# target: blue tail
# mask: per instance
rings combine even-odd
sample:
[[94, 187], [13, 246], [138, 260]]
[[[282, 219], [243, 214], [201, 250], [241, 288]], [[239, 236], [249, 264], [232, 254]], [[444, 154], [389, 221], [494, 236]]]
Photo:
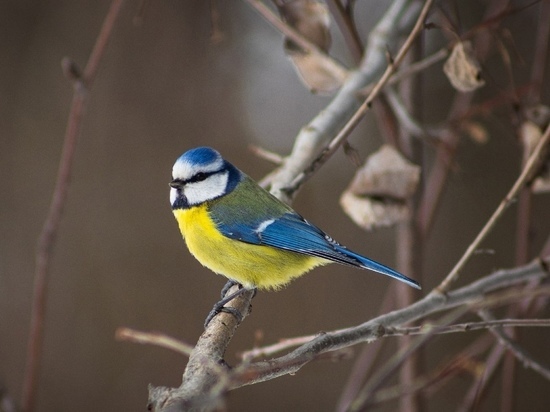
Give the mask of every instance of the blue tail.
[[341, 246], [336, 249], [343, 254], [352, 258], [358, 262], [357, 266], [377, 272], [393, 278], [398, 280], [411, 286], [417, 289], [421, 289], [420, 284], [414, 280], [382, 264], [353, 252]]

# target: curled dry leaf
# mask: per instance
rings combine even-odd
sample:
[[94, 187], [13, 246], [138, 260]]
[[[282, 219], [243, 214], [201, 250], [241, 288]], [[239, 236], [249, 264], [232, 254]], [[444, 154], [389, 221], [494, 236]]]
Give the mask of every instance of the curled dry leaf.
[[416, 191], [420, 177], [420, 167], [411, 163], [392, 147], [385, 145], [369, 157], [362, 168], [358, 170], [350, 185], [340, 198], [340, 203], [344, 210], [356, 224], [365, 229], [370, 229], [374, 227], [389, 226], [404, 220], [409, 216], [407, 201]]
[[[340, 87], [347, 77], [347, 70], [325, 54], [305, 51], [290, 39], [285, 38], [285, 51], [292, 61], [302, 81], [312, 92], [326, 94], [332, 93]], [[331, 44], [330, 23], [330, 16], [326, 4], [312, 0], [294, 0], [288, 1], [276, 0], [275, 3], [283, 20], [314, 45], [322, 52], [328, 52]]]
[[[544, 105], [537, 108], [536, 112], [528, 112], [527, 114], [528, 120], [524, 121], [521, 126], [519, 131], [524, 154], [524, 162], [531, 154], [537, 145], [543, 133], [543, 131], [548, 125], [550, 118], [550, 109]], [[534, 193], [546, 193], [550, 192], [550, 153], [548, 149], [544, 155], [546, 159], [532, 185], [532, 189]], [[541, 116], [540, 113], [545, 114], [545, 116]]]
[[472, 45], [468, 40], [463, 42], [459, 42], [454, 46], [451, 54], [445, 63], [443, 69], [452, 85], [458, 90], [464, 92], [470, 92], [484, 85], [485, 83], [481, 76], [481, 67], [474, 55]]

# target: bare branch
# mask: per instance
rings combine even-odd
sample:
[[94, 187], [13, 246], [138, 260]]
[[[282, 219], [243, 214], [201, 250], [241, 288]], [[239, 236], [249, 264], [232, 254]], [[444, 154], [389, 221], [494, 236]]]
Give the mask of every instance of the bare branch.
[[533, 279], [539, 279], [547, 276], [545, 264], [537, 261], [522, 267], [504, 271], [499, 271], [483, 278], [469, 285], [443, 295], [434, 290], [429, 295], [407, 307], [380, 316], [358, 326], [322, 334], [288, 354], [276, 359], [245, 365], [235, 368], [232, 380], [235, 388], [241, 386], [272, 379], [285, 374], [295, 373], [303, 366], [322, 353], [363, 342], [370, 342], [384, 336], [388, 327], [402, 325], [442, 311], [452, 309], [465, 304], [471, 304], [482, 299], [486, 301], [489, 293], [498, 289], [526, 283]]
[[[524, 365], [522, 366], [532, 369], [548, 380], [550, 380], [550, 366], [544, 364], [540, 361], [535, 360], [527, 351], [511, 338], [508, 335], [501, 327], [497, 328], [490, 328], [491, 332], [498, 338], [499, 342], [512, 352], [517, 359]], [[487, 321], [494, 321], [493, 315], [487, 310], [483, 309], [477, 312], [481, 318]]]
[[128, 341], [136, 343], [154, 345], [169, 349], [173, 351], [189, 357], [194, 347], [190, 345], [171, 337], [159, 332], [142, 332], [130, 328], [120, 327], [115, 332], [115, 339], [122, 341]]
[[88, 97], [87, 91], [91, 88], [123, 2], [119, 0], [113, 0], [86, 66], [82, 75], [75, 64], [66, 59], [63, 60], [62, 67], [65, 74], [74, 84], [74, 93], [71, 105], [55, 187], [46, 219], [39, 238], [37, 248], [30, 330], [23, 390], [22, 397], [22, 410], [26, 412], [34, 411], [39, 377], [43, 342], [45, 313], [47, 301], [47, 288], [49, 280], [50, 263], [68, 191], [76, 146]]

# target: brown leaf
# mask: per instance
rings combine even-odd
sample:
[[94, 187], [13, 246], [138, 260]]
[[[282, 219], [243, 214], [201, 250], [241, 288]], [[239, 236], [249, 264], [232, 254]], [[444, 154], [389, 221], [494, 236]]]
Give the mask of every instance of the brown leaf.
[[464, 92], [472, 91], [484, 85], [485, 83], [481, 76], [481, 67], [474, 55], [471, 42], [467, 41], [463, 42], [459, 42], [454, 46], [451, 54], [445, 63], [443, 69], [452, 85], [458, 90]]
[[344, 210], [356, 224], [366, 229], [370, 229], [374, 227], [391, 225], [404, 220], [409, 216], [407, 201], [415, 192], [420, 178], [420, 167], [411, 163], [391, 146], [385, 145], [368, 158], [364, 165], [356, 174], [347, 190], [341, 196], [340, 203]]
[[[331, 45], [330, 24], [330, 15], [326, 4], [311, 0], [292, 0], [290, 1], [277, 1], [275, 2], [281, 16], [284, 21], [321, 50], [327, 53]], [[288, 39], [285, 40], [285, 49], [290, 53], [293, 51], [300, 51], [300, 49], [295, 43]]]
[[306, 53], [294, 53], [289, 56], [294, 64], [294, 66], [298, 73], [301, 80], [312, 93], [325, 94], [330, 94], [339, 89], [345, 80], [348, 73], [344, 68], [331, 64], [325, 59], [319, 58], [319, 55]]
[[[541, 138], [543, 133], [543, 130], [540, 125], [531, 120], [525, 120], [521, 126], [519, 131], [522, 144], [524, 148], [524, 162], [531, 154], [537, 145]], [[548, 150], [543, 155], [546, 159], [539, 174], [533, 182], [532, 187], [533, 193], [546, 193], [550, 192], [550, 154]], [[547, 126], [547, 122], [540, 121], [540, 123], [545, 129]], [[539, 116], [538, 120], [541, 120]]]
[[[285, 51], [293, 63], [302, 81], [312, 93], [330, 94], [337, 90], [345, 80], [348, 73], [345, 68], [325, 54], [317, 52], [309, 52], [302, 49], [292, 40], [285, 38]], [[330, 23], [330, 16], [326, 4], [312, 0], [301, 0], [283, 1], [279, 0], [275, 2], [282, 18], [285, 22], [318, 48], [322, 52], [328, 52], [331, 44]]]

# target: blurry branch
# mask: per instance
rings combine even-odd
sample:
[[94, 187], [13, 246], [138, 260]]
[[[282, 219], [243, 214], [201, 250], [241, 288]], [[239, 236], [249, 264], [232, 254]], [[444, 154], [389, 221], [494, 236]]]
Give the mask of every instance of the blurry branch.
[[492, 377], [498, 369], [502, 356], [505, 352], [505, 348], [501, 345], [495, 345], [485, 360], [482, 372], [477, 374], [476, 378], [465, 395], [462, 404], [456, 409], [460, 412], [468, 412], [479, 409], [479, 403], [484, 392]]
[[451, 283], [457, 279], [461, 270], [462, 270], [466, 263], [478, 248], [481, 243], [490, 232], [507, 208], [515, 199], [519, 192], [529, 180], [533, 178], [535, 174], [540, 167], [543, 160], [545, 149], [550, 141], [550, 127], [549, 125], [540, 140], [530, 156], [522, 172], [512, 187], [483, 228], [448, 275], [436, 289], [441, 293], [445, 293], [450, 287]]
[[254, 154], [259, 157], [264, 159], [276, 165], [279, 165], [283, 163], [283, 157], [278, 154], [256, 145], [249, 145], [249, 150]]
[[[433, 165], [426, 179], [416, 219], [421, 234], [425, 239], [431, 230], [437, 210], [453, 164], [460, 140], [459, 126], [461, 121], [468, 113], [475, 93], [457, 93], [447, 116], [455, 126], [454, 130], [449, 128], [440, 135], [440, 140]], [[488, 4], [481, 27], [486, 27], [499, 21], [508, 9], [509, 0], [493, 0]], [[483, 61], [490, 53], [494, 36], [490, 30], [480, 31], [473, 42], [478, 60]], [[443, 13], [439, 13], [441, 17], [445, 17]], [[453, 40], [457, 35], [453, 33]]]
[[413, 137], [416, 138], [424, 138], [429, 136], [429, 132], [408, 112], [400, 98], [394, 89], [390, 87], [387, 87], [384, 92], [388, 102], [398, 120], [400, 127]]
[[[419, 73], [425, 70], [431, 66], [439, 62], [448, 57], [449, 53], [447, 49], [443, 48], [438, 51], [419, 61], [412, 63], [401, 70], [392, 75], [388, 82], [388, 85], [392, 85], [396, 84], [400, 82], [404, 79], [408, 77]], [[365, 94], [369, 94], [368, 93], [374, 85], [370, 85], [365, 88]]]
[[47, 291], [51, 260], [64, 207], [67, 196], [77, 140], [79, 134], [85, 107], [89, 96], [88, 92], [91, 88], [122, 5], [122, 0], [113, 0], [83, 73], [81, 73], [76, 64], [66, 57], [62, 62], [62, 69], [67, 78], [73, 83], [74, 93], [69, 115], [56, 182], [49, 210], [39, 238], [37, 247], [30, 329], [27, 353], [26, 365], [22, 395], [22, 411], [29, 412], [35, 409], [43, 343], [45, 314], [47, 303]]
[[[343, 388], [335, 410], [338, 412], [344, 412], [348, 410], [349, 406], [357, 396], [365, 379], [373, 373], [377, 366], [377, 361], [381, 360], [380, 353], [383, 347], [383, 341], [379, 340], [364, 346], [362, 351], [356, 358], [351, 371]], [[386, 313], [394, 309], [395, 301], [395, 296], [396, 284], [392, 283], [387, 292], [380, 306], [380, 313]]]
[[143, 332], [124, 327], [120, 327], [115, 332], [115, 338], [120, 341], [127, 341], [142, 344], [149, 344], [165, 348], [189, 357], [193, 349], [192, 346], [176, 339], [159, 332]]
[[[523, 365], [526, 368], [530, 368], [548, 380], [550, 380], [550, 367], [542, 364], [540, 361], [536, 361], [528, 352], [515, 341], [500, 327], [496, 328], [491, 328], [491, 332], [496, 336], [500, 343], [506, 347]], [[482, 309], [478, 311], [480, 317], [488, 322], [490, 321], [494, 321], [494, 316], [486, 309]]]
[[[532, 105], [540, 103], [541, 94], [546, 64], [550, 31], [550, 1], [546, 0], [538, 4], [540, 12], [538, 18], [535, 46], [531, 74], [531, 81], [532, 87], [527, 97], [527, 105]], [[531, 187], [527, 186], [520, 191], [517, 210], [515, 265], [522, 265], [529, 260], [532, 243], [531, 232], [532, 226], [531, 217], [532, 213], [533, 193]], [[507, 352], [502, 368], [501, 389], [501, 407], [504, 412], [512, 412], [514, 404], [514, 392], [517, 364], [513, 354]], [[529, 154], [528, 145], [525, 138], [525, 129], [520, 127], [518, 135], [523, 147], [522, 166], [527, 161]], [[508, 311], [513, 315], [525, 314], [530, 301], [526, 301]], [[516, 331], [510, 328], [509, 332], [512, 337], [517, 337]]]
[[338, 26], [355, 62], [358, 63], [361, 59], [363, 48], [361, 41], [356, 29], [355, 23], [350, 15], [343, 6], [341, 0], [327, 0], [326, 2], [334, 20]]
[[[410, 340], [406, 345], [400, 345], [399, 351], [383, 364], [365, 384], [352, 403], [349, 409], [352, 411], [358, 411], [363, 410], [371, 406], [374, 395], [400, 367], [404, 367], [405, 362], [411, 359], [420, 348], [429, 341], [432, 336], [436, 334], [439, 329], [449, 323], [457, 319], [467, 311], [467, 307], [460, 307], [446, 315], [439, 325], [433, 325], [428, 330], [426, 334]], [[406, 380], [400, 379], [402, 386], [412, 387], [418, 375], [415, 375]], [[416, 409], [418, 407], [415, 397], [406, 396], [399, 399], [408, 399], [412, 403], [407, 407]]]
[[1, 384], [0, 385], [0, 411], [3, 412], [16, 412], [17, 410], [14, 400], [12, 398], [5, 387]]

